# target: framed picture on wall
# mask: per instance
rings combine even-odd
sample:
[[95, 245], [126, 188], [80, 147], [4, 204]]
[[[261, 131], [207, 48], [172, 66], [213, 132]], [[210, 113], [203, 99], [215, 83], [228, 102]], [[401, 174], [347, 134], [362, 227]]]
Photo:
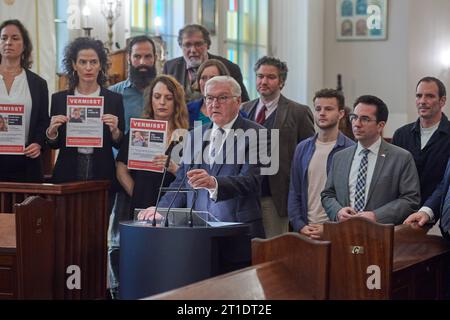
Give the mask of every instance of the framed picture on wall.
[[202, 25], [206, 28], [207, 28], [211, 35], [215, 35], [216, 33], [216, 0], [201, 0], [200, 21]]
[[387, 32], [388, 0], [336, 0], [336, 20], [337, 40], [348, 40], [352, 41], [359, 40], [387, 40]]

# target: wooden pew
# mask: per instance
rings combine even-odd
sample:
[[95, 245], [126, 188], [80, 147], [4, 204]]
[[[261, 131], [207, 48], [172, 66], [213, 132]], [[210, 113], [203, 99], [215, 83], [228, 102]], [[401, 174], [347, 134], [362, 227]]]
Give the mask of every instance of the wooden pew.
[[[36, 184], [0, 183], [0, 212], [12, 212], [14, 204], [19, 203], [31, 195], [37, 195], [53, 201], [55, 205], [54, 217], [55, 251], [54, 293], [54, 299], [104, 299], [106, 294], [107, 248], [108, 210], [107, 206], [109, 182], [105, 181], [91, 181], [62, 184], [58, 185], [52, 184]], [[66, 284], [67, 279], [71, 274], [66, 273], [69, 266], [76, 266], [80, 267], [81, 289], [69, 289]]]
[[[363, 218], [353, 218], [341, 223], [325, 223], [323, 238], [331, 242], [330, 299], [439, 299], [443, 297], [444, 272], [450, 253], [450, 246], [442, 237], [427, 235], [425, 229], [414, 229], [410, 226], [404, 225], [398, 226], [378, 224]], [[379, 288], [374, 288], [373, 276], [379, 271]]]
[[14, 214], [0, 214], [0, 299], [53, 299], [53, 281], [55, 256], [54, 245], [54, 213], [55, 207], [53, 202], [39, 197], [29, 197], [23, 203], [14, 205]]
[[285, 300], [300, 299], [326, 299], [328, 292], [328, 280], [330, 243], [325, 241], [315, 241], [295, 233], [290, 233], [267, 240], [256, 239], [252, 240], [252, 266], [244, 269], [202, 281], [185, 287], [149, 297], [148, 299], [185, 300], [223, 300], [266, 300], [272, 300], [281, 299]]

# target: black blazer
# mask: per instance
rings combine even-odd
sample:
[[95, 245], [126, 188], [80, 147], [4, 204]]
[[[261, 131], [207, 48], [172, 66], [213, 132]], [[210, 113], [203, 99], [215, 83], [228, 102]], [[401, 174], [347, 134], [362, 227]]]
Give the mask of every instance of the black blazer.
[[[77, 176], [76, 172], [78, 152], [76, 147], [66, 147], [66, 125], [64, 124], [58, 128], [58, 137], [55, 141], [47, 140], [47, 142], [52, 149], [60, 149], [53, 173], [52, 182], [57, 183], [61, 183], [77, 181]], [[112, 147], [119, 148], [121, 141], [114, 143], [108, 126], [103, 124], [104, 129], [103, 134], [103, 148], [94, 148], [93, 163], [94, 180], [114, 180], [115, 174], [115, 163], [112, 150]], [[124, 128], [124, 112], [122, 96], [102, 87], [99, 95], [104, 97], [104, 114], [112, 114], [118, 117], [118, 127], [123, 134]], [[67, 115], [66, 111], [67, 107], [66, 102], [68, 95], [73, 95], [75, 92], [66, 90], [53, 94], [51, 102], [51, 116], [60, 115]]]
[[[46, 81], [38, 75], [27, 69], [25, 69], [29, 89], [31, 95], [32, 107], [27, 145], [38, 143], [44, 150], [45, 144], [45, 131], [49, 125], [48, 104], [48, 89]], [[42, 182], [43, 178], [42, 170], [41, 157], [33, 159], [20, 155], [0, 155], [0, 180], [4, 181], [21, 182]]]
[[[163, 74], [173, 75], [182, 85], [185, 89], [188, 84], [184, 82], [186, 82], [186, 64], [185, 60], [183, 56], [167, 61], [164, 65], [163, 70]], [[213, 55], [208, 52], [208, 59], [216, 59], [222, 62], [227, 68], [230, 74], [239, 84], [241, 88], [242, 92], [241, 97], [243, 103], [249, 100], [249, 96], [245, 86], [243, 83], [243, 77], [239, 66], [228, 60], [220, 56]]]

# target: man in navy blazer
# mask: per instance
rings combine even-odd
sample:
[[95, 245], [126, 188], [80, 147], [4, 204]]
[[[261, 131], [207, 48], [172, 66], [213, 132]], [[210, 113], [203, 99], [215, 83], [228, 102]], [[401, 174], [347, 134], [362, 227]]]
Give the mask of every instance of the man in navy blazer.
[[[259, 161], [253, 161], [255, 153], [254, 144], [242, 135], [252, 132], [258, 138], [263, 127], [238, 115], [241, 102], [241, 92], [239, 84], [230, 76], [218, 76], [209, 80], [205, 86], [207, 108], [213, 123], [198, 127], [191, 131], [183, 150], [183, 162], [178, 170], [176, 180], [171, 184], [170, 188], [197, 188], [198, 194], [194, 209], [209, 212], [221, 221], [228, 222], [240, 222], [249, 224], [251, 237], [264, 237], [260, 201], [260, 187], [261, 181]], [[172, 207], [191, 207], [193, 203], [193, 192], [178, 193]], [[174, 198], [174, 193], [167, 193], [159, 202], [158, 207], [167, 209]], [[138, 219], [149, 220], [153, 218], [154, 208], [150, 208], [138, 214]]]
[[450, 186], [450, 158], [448, 158], [446, 169], [443, 178], [431, 196], [425, 201], [423, 206], [419, 211], [412, 214], [405, 220], [404, 224], [417, 224], [422, 227], [429, 222], [436, 222], [440, 217], [440, 228], [443, 236], [450, 240], [450, 199], [450, 194], [449, 190]]

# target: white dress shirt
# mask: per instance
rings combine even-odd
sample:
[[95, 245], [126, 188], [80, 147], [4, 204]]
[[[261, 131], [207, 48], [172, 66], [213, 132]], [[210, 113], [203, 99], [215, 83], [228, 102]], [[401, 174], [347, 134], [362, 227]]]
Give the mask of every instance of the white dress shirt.
[[273, 112], [277, 109], [279, 100], [281, 95], [282, 94], [280, 94], [273, 100], [266, 104], [263, 103], [261, 99], [259, 99], [258, 106], [257, 104], [255, 115], [255, 121], [260, 111], [263, 107], [264, 106], [266, 106], [265, 119], [268, 119]]
[[364, 148], [359, 142], [353, 159], [349, 177], [349, 187], [350, 205], [353, 209], [355, 205], [355, 196], [357, 180], [360, 165], [363, 155], [362, 151], [369, 148], [368, 159], [368, 163], [366, 180], [365, 195], [365, 206], [367, 202], [370, 186], [378, 156], [379, 151], [381, 143], [381, 136], [376, 142], [369, 147]]
[[[222, 139], [222, 144], [218, 150], [215, 153], [216, 157], [219, 154], [223, 147], [223, 143], [224, 143], [234, 124], [239, 115], [238, 113], [235, 118], [230, 122], [221, 127], [225, 132], [225, 133]], [[217, 199], [218, 189], [218, 185], [217, 178], [213, 177], [215, 181], [215, 187], [212, 189], [207, 189], [209, 193], [211, 199], [215, 200]], [[211, 136], [209, 137], [213, 137], [217, 134], [222, 134], [219, 132], [219, 126], [214, 123], [211, 132]], [[211, 148], [208, 153], [210, 157], [210, 163], [212, 163], [216, 160], [211, 158]]]
[[30, 124], [32, 107], [32, 99], [27, 79], [25, 69], [20, 74], [16, 76], [11, 87], [9, 95], [2, 75], [0, 75], [0, 103], [6, 104], [24, 105], [25, 117], [24, 121], [25, 127], [25, 144], [28, 144], [28, 140]]

